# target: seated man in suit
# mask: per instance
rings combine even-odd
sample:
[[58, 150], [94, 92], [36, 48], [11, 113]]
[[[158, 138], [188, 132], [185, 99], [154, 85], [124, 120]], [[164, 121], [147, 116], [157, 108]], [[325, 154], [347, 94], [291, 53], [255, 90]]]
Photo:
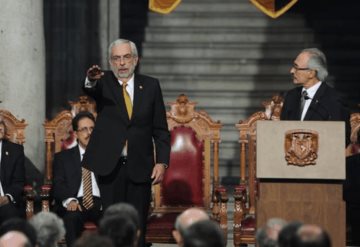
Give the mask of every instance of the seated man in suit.
[[25, 172], [24, 163], [25, 159], [23, 146], [18, 144], [12, 143], [5, 139], [6, 135], [6, 126], [4, 121], [0, 119], [0, 224], [6, 220], [13, 217], [20, 216], [20, 212], [19, 205], [21, 205], [22, 197], [22, 193], [24, 184], [25, 176]]
[[53, 187], [54, 197], [59, 207], [58, 214], [63, 218], [66, 231], [66, 241], [68, 246], [72, 246], [74, 242], [81, 234], [83, 227], [85, 221], [90, 220], [97, 223], [102, 214], [102, 208], [99, 189], [94, 174], [88, 170], [81, 167], [82, 156], [85, 152], [89, 139], [95, 124], [95, 118], [90, 112], [81, 112], [74, 117], [72, 122], [72, 126], [78, 142], [78, 145], [70, 149], [55, 154], [53, 172]]

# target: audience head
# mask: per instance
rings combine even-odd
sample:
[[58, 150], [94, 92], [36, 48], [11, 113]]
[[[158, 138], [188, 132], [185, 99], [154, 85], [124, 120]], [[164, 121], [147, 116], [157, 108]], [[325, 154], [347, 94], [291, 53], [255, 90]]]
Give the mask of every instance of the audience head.
[[73, 119], [72, 122], [72, 126], [76, 137], [80, 146], [85, 149], [86, 148], [90, 138], [90, 136], [94, 128], [95, 124], [95, 118], [92, 113], [85, 111], [81, 111], [83, 112], [79, 112]]
[[115, 215], [127, 215], [130, 217], [137, 228], [138, 229], [140, 229], [140, 223], [139, 216], [137, 211], [131, 204], [125, 203], [117, 203], [110, 206], [106, 209], [104, 213], [104, 217], [109, 217]]
[[6, 139], [6, 125], [3, 119], [1, 117], [0, 119], [0, 140]]
[[183, 240], [183, 246], [186, 247], [225, 247], [226, 244], [223, 232], [217, 223], [211, 220], [201, 220], [191, 225], [184, 231]]
[[279, 233], [286, 224], [286, 221], [282, 219], [278, 218], [272, 218], [267, 221], [265, 226], [261, 228], [259, 228], [256, 234], [256, 240], [258, 244], [258, 246], [263, 247], [268, 247], [277, 246], [277, 242]]
[[90, 233], [83, 233], [81, 237], [75, 241], [73, 247], [114, 247], [114, 245], [112, 241], [109, 237], [105, 236], [102, 236], [98, 234]]
[[7, 220], [1, 224], [0, 229], [0, 237], [11, 231], [17, 231], [23, 233], [27, 238], [32, 246], [35, 246], [37, 242], [37, 237], [36, 232], [32, 225], [24, 219], [20, 218], [12, 218], [8, 220]]
[[320, 227], [316, 225], [308, 224], [303, 224], [297, 231], [294, 241], [294, 247], [331, 247], [331, 241], [329, 236], [326, 231], [325, 231]]
[[209, 217], [207, 213], [203, 210], [199, 208], [189, 208], [183, 212], [176, 218], [175, 225], [175, 230], [173, 230], [172, 234], [178, 245], [182, 245], [182, 235], [183, 235], [186, 228], [187, 228], [194, 223], [203, 220], [209, 220]]
[[108, 236], [116, 247], [136, 247], [138, 239], [140, 235], [140, 231], [138, 229], [132, 218], [128, 215], [124, 214], [120, 214], [118, 215], [113, 215], [102, 218], [99, 225], [99, 234], [104, 236]]
[[63, 238], [65, 234], [65, 230], [63, 220], [55, 214], [51, 212], [40, 212], [30, 219], [30, 224], [35, 228], [37, 235], [37, 239], [38, 247], [50, 247], [57, 246], [57, 242]]
[[289, 223], [283, 227], [278, 236], [278, 246], [281, 247], [292, 247], [293, 245], [294, 239], [296, 235], [297, 231], [302, 225], [302, 223], [297, 221], [295, 221]]
[[10, 231], [1, 236], [0, 239], [0, 247], [9, 247], [7, 246], [16, 247], [32, 247], [32, 246], [29, 240], [25, 234], [21, 232], [17, 231]]

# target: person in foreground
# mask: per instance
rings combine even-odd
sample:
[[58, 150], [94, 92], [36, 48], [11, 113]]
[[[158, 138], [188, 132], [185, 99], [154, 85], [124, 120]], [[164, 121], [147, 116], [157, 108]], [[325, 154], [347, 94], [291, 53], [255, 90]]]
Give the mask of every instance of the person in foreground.
[[50, 212], [39, 212], [28, 221], [33, 226], [36, 231], [37, 237], [37, 247], [57, 247], [59, 242], [64, 238], [65, 234], [65, 230], [63, 220], [54, 213]]
[[346, 143], [349, 144], [350, 140], [350, 132], [349, 113], [342, 103], [338, 93], [325, 82], [328, 75], [327, 64], [326, 58], [323, 52], [316, 48], [309, 48], [301, 51], [294, 61], [293, 65], [290, 71], [293, 78], [293, 82], [297, 87], [287, 92], [284, 101], [280, 118], [282, 120], [300, 120], [305, 121], [309, 120], [318, 121], [344, 121], [346, 129]]
[[72, 246], [75, 240], [81, 235], [85, 221], [90, 220], [96, 224], [102, 215], [102, 208], [99, 189], [94, 174], [81, 167], [81, 159], [88, 145], [89, 139], [95, 124], [95, 118], [90, 112], [81, 112], [76, 115], [72, 121], [72, 126], [77, 139], [78, 145], [70, 149], [58, 153], [54, 156], [53, 179], [53, 190], [54, 196], [57, 206], [57, 213], [63, 218], [66, 231], [65, 237], [68, 246]]
[[186, 229], [183, 236], [184, 242], [184, 247], [225, 247], [226, 245], [224, 234], [223, 232], [217, 223], [211, 220], [202, 220], [193, 224]]
[[170, 137], [166, 117], [166, 113], [159, 81], [151, 77], [134, 73], [139, 58], [135, 44], [129, 40], [119, 39], [110, 44], [108, 55], [111, 71], [101, 71], [100, 67], [96, 65], [89, 67], [83, 88], [85, 92], [96, 100], [97, 108], [97, 121], [83, 160], [83, 166], [97, 174], [104, 208], [118, 202], [127, 202], [134, 206], [139, 213], [142, 235], [139, 246], [145, 245], [144, 236], [151, 194], [151, 184], [156, 184], [162, 181], [166, 169], [169, 163], [170, 149]]
[[193, 224], [199, 221], [204, 220], [208, 220], [210, 219], [207, 213], [203, 210], [199, 208], [189, 208], [177, 216], [175, 223], [175, 228], [172, 232], [172, 234], [176, 242], [179, 246], [183, 246], [183, 236], [186, 229]]
[[0, 165], [1, 163], [0, 172], [0, 224], [8, 219], [23, 216], [20, 212], [22, 203], [22, 194], [25, 178], [25, 169], [24, 164], [25, 160], [24, 149], [22, 145], [16, 144], [11, 142], [6, 139], [6, 126], [4, 121], [0, 118]]

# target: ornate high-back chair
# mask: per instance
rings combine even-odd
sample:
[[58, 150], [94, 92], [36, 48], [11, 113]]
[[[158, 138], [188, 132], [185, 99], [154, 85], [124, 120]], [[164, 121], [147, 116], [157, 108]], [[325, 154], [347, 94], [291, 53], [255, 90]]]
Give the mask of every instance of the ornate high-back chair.
[[0, 117], [5, 123], [7, 131], [6, 138], [10, 141], [22, 145], [25, 141], [25, 134], [24, 134], [27, 124], [24, 119], [20, 120], [16, 118], [13, 114], [6, 110], [0, 109]]
[[[6, 134], [5, 138], [10, 141], [18, 144], [23, 145], [25, 142], [25, 129], [28, 124], [26, 123], [24, 119], [19, 120], [10, 112], [6, 110], [2, 109], [0, 109], [0, 119], [3, 120], [6, 126]], [[32, 186], [30, 185], [25, 185], [24, 190], [25, 197], [26, 201], [25, 204], [26, 216], [27, 218], [31, 218], [33, 216], [34, 212], [34, 198], [35, 194]]]
[[[227, 211], [226, 206], [227, 198], [226, 191], [223, 187], [219, 186], [219, 164], [218, 162], [221, 124], [212, 120], [205, 111], [195, 111], [196, 103], [188, 100], [187, 96], [182, 94], [177, 98], [176, 102], [170, 102], [170, 111], [167, 112], [167, 119], [169, 128], [171, 135], [171, 151], [169, 168], [167, 169], [162, 184], [153, 186], [153, 199], [151, 211], [147, 226], [146, 241], [152, 243], [175, 243], [172, 234], [176, 217], [185, 210], [191, 207], [197, 207], [202, 208], [211, 214], [214, 220], [218, 221], [225, 234], [227, 229]], [[213, 163], [213, 171], [211, 171], [211, 163]]]
[[360, 130], [360, 112], [356, 112], [358, 113], [352, 113], [350, 119], [351, 131], [351, 135], [350, 137], [351, 143], [349, 147], [349, 154], [353, 154], [360, 153], [360, 142], [358, 139], [359, 134]]
[[235, 186], [234, 193], [235, 202], [234, 209], [234, 246], [238, 247], [242, 244], [255, 244], [255, 239], [256, 221], [255, 216], [257, 191], [256, 170], [256, 122], [260, 120], [280, 120], [280, 115], [283, 103], [282, 97], [278, 96], [273, 96], [271, 100], [265, 101], [263, 103], [265, 110], [254, 113], [250, 117], [243, 121], [240, 121], [236, 126], [239, 132], [240, 154], [240, 184]]
[[72, 128], [72, 120], [74, 116], [78, 113], [82, 111], [88, 111], [94, 114], [96, 118], [96, 106], [95, 102], [87, 96], [80, 96], [79, 101], [69, 102], [71, 109], [69, 110], [64, 110], [59, 113], [51, 120], [46, 120], [44, 124], [45, 134], [46, 155], [45, 172], [45, 177], [44, 186], [42, 186], [41, 192], [40, 196], [43, 198], [42, 203], [42, 211], [49, 211], [49, 199], [51, 188], [53, 172], [53, 160], [54, 154], [61, 151], [72, 147], [77, 144]]

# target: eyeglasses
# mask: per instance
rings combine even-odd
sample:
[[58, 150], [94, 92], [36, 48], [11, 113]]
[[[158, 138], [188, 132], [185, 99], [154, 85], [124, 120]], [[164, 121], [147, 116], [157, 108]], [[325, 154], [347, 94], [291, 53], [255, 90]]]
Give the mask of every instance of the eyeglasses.
[[295, 65], [293, 65], [292, 68], [296, 71], [302, 71], [311, 70], [313, 69], [307, 68], [300, 68]]
[[85, 127], [78, 129], [77, 132], [81, 132], [84, 133], [85, 132], [92, 133], [92, 132], [94, 128], [95, 127]]
[[131, 54], [127, 54], [123, 56], [111, 56], [111, 58], [110, 58], [112, 62], [120, 62], [122, 61], [126, 62], [126, 63], [131, 61], [133, 57], [133, 55]]

